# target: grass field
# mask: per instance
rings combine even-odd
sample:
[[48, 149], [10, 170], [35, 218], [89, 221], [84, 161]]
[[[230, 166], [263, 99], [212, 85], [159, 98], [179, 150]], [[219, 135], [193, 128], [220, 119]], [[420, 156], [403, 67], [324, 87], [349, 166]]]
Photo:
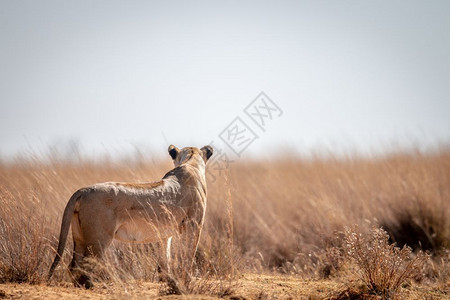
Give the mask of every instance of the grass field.
[[[211, 170], [208, 179], [208, 203], [205, 226], [197, 255], [195, 279], [183, 286], [184, 296], [198, 299], [200, 293], [205, 299], [219, 297], [237, 299], [364, 299], [368, 298], [443, 299], [450, 297], [449, 253], [450, 243], [450, 149], [443, 148], [426, 154], [418, 151], [366, 158], [356, 156], [303, 158], [287, 155], [269, 160], [237, 161], [227, 170]], [[78, 188], [98, 182], [113, 181], [157, 181], [171, 168], [170, 156], [166, 160], [159, 161], [138, 157], [116, 161], [109, 159], [100, 160], [22, 159], [0, 163], [0, 298], [121, 298], [182, 297], [167, 294], [165, 284], [156, 281], [155, 246], [114, 243], [97, 269], [95, 288], [87, 291], [73, 287], [66, 271], [72, 246], [67, 244], [64, 258], [49, 286], [45, 281], [46, 274], [53, 259], [63, 211], [67, 201]], [[382, 260], [397, 261], [411, 277], [401, 281], [396, 290], [389, 288], [387, 295], [372, 289], [369, 280], [364, 277], [364, 263], [348, 251], [351, 234], [362, 238], [351, 245], [361, 250], [361, 256], [379, 269], [369, 271], [381, 278], [391, 269]], [[386, 245], [380, 244], [382, 237], [375, 241], [385, 252], [371, 252], [369, 236], [380, 226], [391, 236]], [[415, 252], [400, 253], [390, 245], [394, 241], [401, 247], [407, 243]], [[431, 258], [413, 262], [420, 248], [429, 252]]]

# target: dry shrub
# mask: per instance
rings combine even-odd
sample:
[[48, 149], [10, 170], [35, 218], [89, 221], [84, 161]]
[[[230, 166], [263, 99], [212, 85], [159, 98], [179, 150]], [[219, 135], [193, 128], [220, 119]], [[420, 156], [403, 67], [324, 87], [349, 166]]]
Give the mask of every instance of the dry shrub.
[[422, 276], [425, 264], [428, 262], [429, 256], [420, 251], [416, 255], [412, 255], [411, 248], [405, 246], [401, 248], [396, 247], [395, 244], [389, 244], [389, 235], [382, 228], [373, 227], [369, 233], [363, 235], [356, 225], [353, 229], [346, 227], [344, 234], [344, 247], [347, 257], [351, 259], [357, 266], [357, 273], [367, 286], [370, 292], [390, 298], [397, 292], [401, 285], [410, 280]]

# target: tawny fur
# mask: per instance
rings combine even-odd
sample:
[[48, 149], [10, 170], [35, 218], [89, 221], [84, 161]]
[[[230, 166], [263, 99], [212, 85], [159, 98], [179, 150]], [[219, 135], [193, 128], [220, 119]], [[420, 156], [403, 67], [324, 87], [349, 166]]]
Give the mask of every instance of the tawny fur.
[[108, 247], [114, 239], [124, 242], [147, 243], [169, 240], [168, 249], [170, 249], [170, 240], [175, 234], [188, 235], [186, 239], [192, 261], [196, 251], [202, 227], [206, 209], [207, 194], [205, 172], [206, 163], [214, 150], [209, 145], [200, 149], [190, 147], [179, 149], [172, 145], [169, 148], [169, 153], [173, 159], [175, 168], [168, 172], [160, 181], [151, 183], [126, 183], [110, 182], [97, 184], [83, 188], [74, 193], [70, 199], [64, 211], [57, 253], [49, 272], [48, 279], [50, 279], [63, 254], [70, 226], [72, 226], [74, 249], [70, 270], [79, 285], [84, 285], [88, 288], [93, 286], [87, 274], [85, 258], [91, 256], [101, 258]]

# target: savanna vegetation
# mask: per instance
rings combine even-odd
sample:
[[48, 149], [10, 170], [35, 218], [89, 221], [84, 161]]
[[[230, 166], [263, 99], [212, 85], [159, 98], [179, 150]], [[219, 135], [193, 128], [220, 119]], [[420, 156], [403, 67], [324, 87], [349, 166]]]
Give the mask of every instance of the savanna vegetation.
[[208, 204], [205, 225], [196, 257], [195, 268], [187, 274], [177, 267], [174, 281], [158, 282], [156, 257], [162, 253], [157, 245], [137, 245], [114, 243], [104, 260], [95, 262], [95, 288], [88, 291], [73, 287], [67, 271], [72, 246], [67, 244], [65, 255], [52, 280], [47, 284], [46, 276], [55, 253], [62, 215], [66, 202], [78, 188], [98, 182], [113, 181], [157, 181], [172, 167], [170, 158], [155, 161], [149, 156], [138, 156], [123, 160], [78, 158], [19, 159], [0, 163], [0, 297], [126, 298], [179, 297], [169, 294], [178, 293], [190, 298], [272, 299], [441, 299], [450, 297], [449, 257], [450, 237], [450, 150], [446, 147], [430, 152], [398, 152], [371, 158], [354, 156], [343, 157], [323, 156], [303, 158], [290, 155], [267, 160], [237, 161], [224, 170], [216, 170], [211, 163], [208, 175]]

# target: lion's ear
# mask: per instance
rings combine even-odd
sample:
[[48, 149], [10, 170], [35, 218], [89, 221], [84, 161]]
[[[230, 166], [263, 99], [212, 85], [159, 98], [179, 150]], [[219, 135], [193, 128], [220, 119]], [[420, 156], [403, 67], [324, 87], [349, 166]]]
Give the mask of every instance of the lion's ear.
[[173, 145], [170, 145], [168, 149], [169, 155], [173, 158], [171, 159], [175, 160], [179, 152], [179, 149]]
[[205, 146], [200, 149], [202, 152], [205, 162], [208, 161], [209, 158], [213, 155], [213, 151], [214, 151], [212, 147], [208, 145], [206, 146]]

